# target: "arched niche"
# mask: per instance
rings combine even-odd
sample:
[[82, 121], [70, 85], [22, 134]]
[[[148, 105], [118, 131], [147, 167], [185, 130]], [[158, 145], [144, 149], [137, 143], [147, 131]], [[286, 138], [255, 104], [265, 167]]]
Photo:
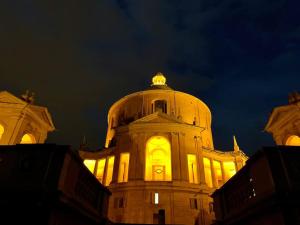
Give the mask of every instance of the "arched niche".
[[28, 133], [27, 133], [23, 135], [21, 140], [20, 144], [34, 144], [36, 143], [36, 139], [35, 138], [32, 134]]
[[171, 147], [168, 139], [162, 136], [154, 136], [149, 139], [148, 140], [146, 144], [145, 161], [145, 180], [148, 181], [171, 181], [172, 179], [171, 156]]
[[288, 137], [286, 141], [286, 145], [293, 146], [300, 146], [300, 137], [296, 135], [292, 135]]

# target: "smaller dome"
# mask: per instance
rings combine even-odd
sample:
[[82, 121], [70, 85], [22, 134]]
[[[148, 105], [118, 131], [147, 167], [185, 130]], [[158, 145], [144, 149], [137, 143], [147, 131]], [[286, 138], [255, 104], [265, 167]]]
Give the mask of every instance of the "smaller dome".
[[152, 79], [152, 86], [155, 85], [153, 86], [162, 85], [166, 85], [166, 79], [164, 75], [162, 73], [158, 72]]

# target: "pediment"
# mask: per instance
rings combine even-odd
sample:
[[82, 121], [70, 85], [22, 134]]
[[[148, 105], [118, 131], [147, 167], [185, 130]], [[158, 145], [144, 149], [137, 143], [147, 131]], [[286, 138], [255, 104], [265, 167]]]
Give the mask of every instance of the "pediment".
[[50, 114], [47, 109], [47, 108], [39, 106], [31, 105], [30, 104], [30, 109], [35, 115], [36, 116], [41, 120], [48, 125], [49, 129], [50, 130], [54, 130], [55, 128]]
[[267, 124], [265, 128], [266, 131], [268, 131], [272, 132], [272, 130], [277, 129], [282, 126], [283, 126], [288, 123], [294, 123], [292, 122], [300, 119], [300, 112], [297, 106], [293, 105], [286, 105], [288, 106], [283, 106], [275, 108], [272, 112], [270, 116]]
[[10, 93], [6, 91], [1, 91], [0, 94], [0, 102], [3, 103], [8, 103], [19, 104], [26, 105], [27, 103], [19, 98]]
[[146, 123], [184, 123], [183, 121], [176, 118], [172, 116], [168, 115], [164, 113], [163, 113], [158, 112], [154, 113], [139, 119], [131, 123], [131, 124]]
[[[50, 130], [54, 130], [55, 128], [52, 121], [51, 116], [48, 111], [47, 108], [29, 104], [21, 99], [6, 91], [1, 91], [0, 94], [0, 103], [6, 104], [7, 103], [12, 104], [10, 105], [14, 106], [18, 105], [21, 106], [24, 111], [25, 109], [27, 113], [32, 116], [46, 126]], [[24, 106], [28, 105], [28, 107], [23, 107], [24, 104]]]

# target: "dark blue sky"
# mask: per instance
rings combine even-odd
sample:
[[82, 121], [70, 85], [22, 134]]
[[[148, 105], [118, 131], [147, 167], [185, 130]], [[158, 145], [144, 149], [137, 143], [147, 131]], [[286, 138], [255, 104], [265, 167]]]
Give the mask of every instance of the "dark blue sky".
[[232, 145], [232, 134], [236, 135], [240, 146], [246, 153], [251, 154], [264, 145], [274, 145], [271, 136], [263, 132], [269, 114], [273, 107], [287, 103], [287, 94], [299, 89], [300, 73], [300, 2], [295, 0], [199, 0], [189, 1], [169, 0], [163, 1], [159, 0], [143, 1], [124, 0], [78, 1], [51, 0], [22, 1], [9, 0], [0, 2], [0, 90], [7, 90], [18, 96], [28, 88], [36, 93], [36, 102], [49, 108], [58, 131], [49, 136], [48, 141], [78, 146], [84, 134], [92, 148], [103, 146], [106, 129], [106, 116], [109, 106], [124, 95], [147, 88], [154, 73], [161, 70], [167, 77], [169, 86], [177, 90], [190, 93], [201, 99], [210, 107], [213, 117], [213, 132], [216, 149], [230, 149]]

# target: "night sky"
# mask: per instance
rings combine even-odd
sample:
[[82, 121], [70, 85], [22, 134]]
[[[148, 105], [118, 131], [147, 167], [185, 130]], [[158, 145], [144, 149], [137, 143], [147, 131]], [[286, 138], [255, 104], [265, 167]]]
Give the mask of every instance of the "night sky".
[[213, 119], [212, 124], [215, 148], [225, 150], [232, 148], [232, 137], [234, 133], [241, 148], [250, 155], [264, 145], [274, 145], [271, 136], [263, 131], [272, 108], [288, 102], [288, 93], [299, 89], [300, 73], [300, 3], [296, 0], [198, 0], [191, 1], [167, 0], [106, 0], [90, 1], [74, 0], [70, 1], [60, 0], [29, 0], [23, 1], [5, 0], [0, 2], [0, 90], [6, 90], [18, 96], [28, 89], [36, 93], [36, 104], [47, 106], [52, 116], [57, 130], [49, 136], [48, 141], [78, 147], [84, 135], [92, 149], [101, 148], [104, 144], [107, 121], [107, 111], [114, 102], [125, 95], [145, 89], [150, 85], [152, 76], [159, 70], [166, 75], [168, 85], [176, 90], [187, 92], [199, 98], [207, 104], [212, 112]]

